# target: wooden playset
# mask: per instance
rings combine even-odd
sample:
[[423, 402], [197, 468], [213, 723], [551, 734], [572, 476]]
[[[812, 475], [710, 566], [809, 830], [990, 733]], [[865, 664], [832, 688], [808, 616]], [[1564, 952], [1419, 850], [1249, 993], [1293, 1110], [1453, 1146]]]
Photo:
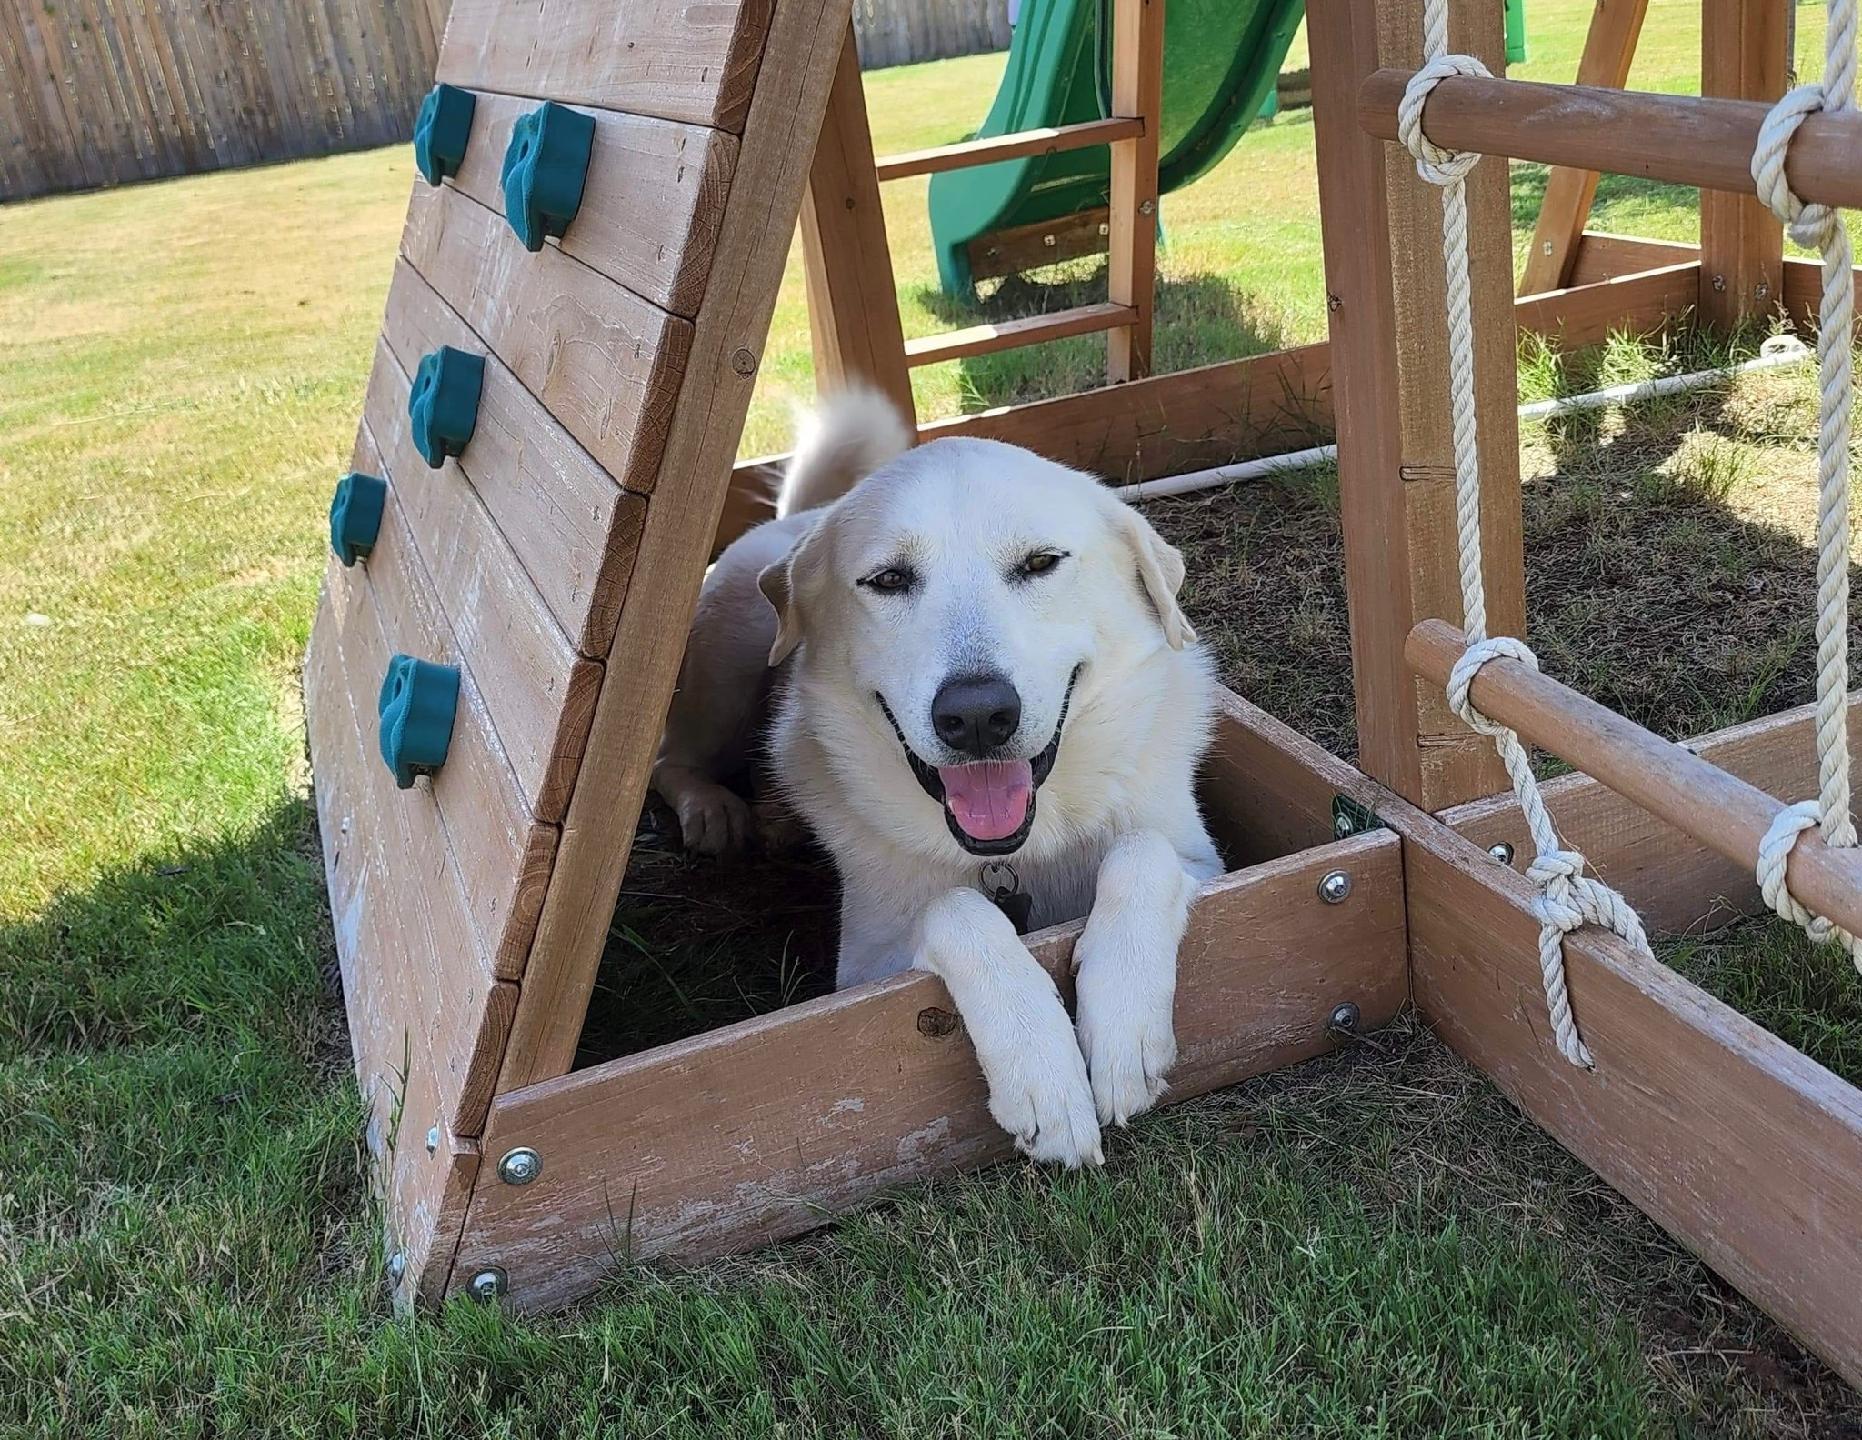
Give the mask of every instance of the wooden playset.
[[[1862, 852], [1840, 843], [1848, 812], [1778, 841], [1778, 814], [1820, 782], [1808, 709], [1674, 746], [1545, 679], [1500, 638], [1524, 631], [1514, 336], [1524, 326], [1574, 346], [1689, 319], [1816, 311], [1817, 263], [1782, 260], [1781, 223], [1756, 198], [1748, 162], [1785, 84], [1784, 0], [1704, 0], [1706, 99], [1623, 93], [1641, 0], [1599, 0], [1580, 87], [1486, 78], [1467, 53], [1502, 72], [1501, 7], [1472, 0], [1314, 0], [1309, 22], [1331, 343], [1151, 377], [1161, 0], [1115, 0], [1111, 119], [874, 160], [845, 0], [455, 0], [355, 456], [332, 516], [333, 560], [304, 671], [317, 802], [351, 1030], [389, 1222], [388, 1270], [403, 1301], [467, 1294], [547, 1308], [588, 1292], [620, 1256], [695, 1258], [796, 1235], [889, 1185], [1007, 1156], [964, 1035], [937, 980], [910, 974], [577, 1071], [571, 1067], [705, 564], [760, 511], [767, 466], [733, 463], [790, 239], [801, 218], [819, 378], [877, 383], [910, 413], [910, 366], [1104, 329], [1110, 385], [1090, 393], [923, 425], [920, 436], [992, 435], [1125, 482], [1286, 448], [1336, 429], [1362, 769], [1346, 765], [1235, 696], [1225, 697], [1203, 795], [1234, 870], [1202, 891], [1180, 957], [1178, 1099], [1320, 1054], [1409, 1003], [1549, 1132], [1845, 1374], [1862, 1384], [1862, 1093], [1658, 963], [1642, 945], [1586, 924], [1611, 906], [1572, 851], [1659, 930], [1684, 930], [1764, 908], [1753, 866], [1768, 848], [1796, 903], [1862, 931]], [[1091, 143], [1112, 146], [1106, 303], [904, 343], [877, 195], [882, 180]], [[1705, 186], [1699, 249], [1583, 233], [1597, 169]], [[1779, 150], [1778, 177], [1810, 204], [1862, 204], [1862, 116], [1827, 96]], [[1522, 299], [1514, 300], [1506, 156], [1556, 164]], [[1463, 715], [1546, 747], [1582, 772], [1513, 794], [1489, 738], [1464, 726], [1442, 691], [1454, 673]], [[1065, 987], [1073, 925], [1031, 940]]]

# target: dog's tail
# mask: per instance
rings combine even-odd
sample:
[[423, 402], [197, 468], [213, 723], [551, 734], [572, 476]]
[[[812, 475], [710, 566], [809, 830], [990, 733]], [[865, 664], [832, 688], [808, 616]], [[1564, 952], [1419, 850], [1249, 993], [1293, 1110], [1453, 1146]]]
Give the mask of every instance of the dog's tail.
[[865, 476], [909, 449], [913, 435], [889, 400], [874, 390], [854, 387], [831, 396], [802, 420], [795, 453], [784, 473], [776, 503], [777, 515], [784, 516], [824, 506], [840, 498]]

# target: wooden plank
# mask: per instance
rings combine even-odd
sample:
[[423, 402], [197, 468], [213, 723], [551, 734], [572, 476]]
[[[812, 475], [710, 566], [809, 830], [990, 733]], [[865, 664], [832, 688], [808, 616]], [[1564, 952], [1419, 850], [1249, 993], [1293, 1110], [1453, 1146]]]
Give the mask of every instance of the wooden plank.
[[[1420, 0], [1353, 0], [1309, 12], [1317, 154], [1324, 240], [1339, 450], [1338, 462], [1361, 762], [1368, 773], [1430, 810], [1498, 791], [1505, 780], [1489, 742], [1462, 728], [1439, 693], [1419, 687], [1401, 660], [1402, 641], [1416, 618], [1461, 615], [1455, 546], [1453, 449], [1448, 396], [1440, 194], [1418, 178], [1408, 152], [1376, 143], [1353, 122], [1352, 103], [1363, 77], [1383, 61], [1415, 57], [1421, 32]], [[1518, 476], [1514, 329], [1498, 308], [1512, 303], [1508, 177], [1504, 165], [1483, 165], [1467, 178], [1485, 563], [1490, 627], [1495, 634], [1520, 633], [1524, 623], [1523, 544]], [[1450, 46], [1503, 70], [1503, 37], [1499, 7], [1462, 3], [1451, 11]]]
[[438, 63], [437, 79], [460, 86], [598, 107], [742, 131], [773, 10], [773, 0], [722, 0], [699, 6], [680, 0], [638, 0], [622, 7], [607, 0], [455, 0]]
[[[1599, 177], [1596, 172], [1556, 166], [1549, 172], [1533, 236], [1529, 245], [1518, 290], [1523, 296], [1561, 289], [1574, 282], [1573, 267], [1591, 209]], [[1621, 89], [1626, 86], [1649, 0], [1596, 0], [1576, 78], [1578, 84]]]
[[[1430, 94], [1424, 124], [1434, 142], [1449, 148], [1745, 194], [1753, 192], [1749, 163], [1768, 104], [1456, 75], [1444, 81]], [[1809, 116], [1792, 140], [1786, 175], [1792, 188], [1804, 201], [1854, 207], [1862, 202], [1862, 111], [1849, 110]], [[1357, 98], [1357, 117], [1367, 132], [1381, 139], [1396, 139], [1396, 110], [1413, 68], [1413, 59], [1402, 68], [1383, 69], [1366, 78]]]
[[1108, 333], [1107, 380], [1114, 385], [1142, 378], [1151, 372], [1155, 302], [1159, 148], [1161, 139], [1165, 0], [1112, 0], [1112, 31], [1110, 96], [1112, 114], [1144, 121], [1142, 134], [1113, 146], [1110, 154], [1108, 300], [1133, 312], [1128, 323]]
[[[430, 470], [414, 448], [406, 413], [411, 382], [384, 341], [378, 344], [364, 420], [393, 497], [383, 529], [399, 524], [444, 616], [449, 661], [469, 665], [486, 700], [500, 742], [532, 811], [547, 822], [561, 819], [579, 766], [602, 671], [601, 662], [578, 656], [478, 497], [454, 472]], [[403, 566], [380, 564], [370, 555], [372, 580], [385, 605], [400, 582], [418, 583]]]
[[678, 669], [800, 207], [807, 174], [850, 13], [847, 0], [786, 0], [775, 14], [763, 61], [769, 81], [757, 85], [683, 384], [668, 433], [661, 487], [652, 500], [614, 650], [628, 662], [608, 668], [588, 743], [603, 763], [584, 768], [571, 802], [558, 858], [499, 1085], [507, 1091], [569, 1070]]
[[823, 395], [861, 383], [885, 395], [909, 426], [916, 423], [916, 408], [907, 364], [886, 226], [874, 166], [873, 149], [851, 20], [813, 159], [801, 217], [804, 262], [816, 387]]
[[[1471, 697], [1479, 711], [1602, 782], [1747, 870], [1756, 868], [1761, 840], [1786, 804], [1544, 675], [1503, 658], [1486, 664], [1472, 682]], [[1788, 860], [1787, 883], [1791, 893], [1815, 913], [1825, 915], [1853, 933], [1862, 933], [1862, 847], [1831, 847], [1814, 830], [1801, 835]], [[1466, 647], [1461, 633], [1440, 621], [1425, 621], [1412, 632], [1405, 654], [1421, 676], [1442, 684]]]
[[906, 342], [904, 349], [908, 364], [915, 367], [974, 356], [1135, 324], [1139, 312], [1133, 306], [1116, 303], [1095, 303], [993, 324], [987, 323]]
[[[403, 524], [386, 515], [377, 547], [359, 571], [335, 575], [326, 583], [326, 606], [363, 604], [348, 588], [351, 574], [368, 579], [376, 625], [387, 628], [387, 649], [368, 657], [376, 667], [348, 681], [371, 704], [393, 650], [461, 665], [461, 691], [447, 764], [414, 788], [432, 801], [469, 898], [475, 925], [498, 978], [514, 978], [520, 974], [536, 928], [558, 839], [556, 827], [538, 821], [514, 774], [474, 671], [458, 649]], [[381, 458], [365, 426], [359, 435], [353, 457], [354, 469], [382, 474]], [[374, 722], [366, 718], [365, 735], [375, 736]], [[411, 800], [404, 802], [424, 815], [424, 807]]]
[[967, 246], [973, 278], [979, 280], [1023, 273], [1027, 270], [1072, 259], [1105, 253], [1109, 250], [1110, 208], [1101, 206], [1050, 221], [1035, 222], [986, 233], [971, 241]]
[[1521, 297], [1515, 305], [1519, 328], [1556, 340], [1568, 351], [1603, 342], [1613, 334], [1646, 335], [1665, 329], [1695, 308], [1701, 289], [1701, 270], [1697, 259], [1538, 295]]
[[[581, 204], [564, 236], [549, 243], [655, 305], [686, 318], [695, 313], [715, 248], [717, 226], [737, 151], [736, 137], [705, 127], [593, 109], [596, 131]], [[505, 211], [500, 170], [516, 121], [535, 107], [535, 102], [486, 92], [477, 97], [469, 143], [453, 185], [499, 215]]]
[[[751, 1247], [806, 1231], [888, 1186], [1007, 1158], [1013, 1146], [987, 1113], [983, 1080], [943, 985], [932, 976], [909, 973], [503, 1096], [485, 1139], [487, 1156], [528, 1145], [542, 1157], [541, 1178], [522, 1189], [484, 1184], [475, 1196], [451, 1290], [482, 1265], [497, 1264], [509, 1275], [507, 1300], [522, 1310], [557, 1306], [590, 1289], [619, 1257], [689, 1259]], [[1176, 1004], [1179, 1057], [1168, 1100], [1178, 1100], [1331, 1050], [1337, 1042], [1326, 1028], [1335, 1005], [1353, 1000], [1367, 1028], [1387, 1023], [1406, 1000], [1400, 845], [1387, 833], [1367, 835], [1224, 877], [1205, 887], [1195, 904], [1181, 951]], [[1032, 937], [1034, 952], [1067, 989], [1077, 923]], [[1347, 902], [1328, 906], [1316, 893], [1321, 876], [1342, 867], [1355, 882]]]
[[1679, 1241], [1777, 1319], [1853, 1384], [1862, 1384], [1862, 1093], [1666, 968], [1634, 953], [1614, 937], [1585, 930], [1566, 943], [1567, 975], [1573, 1008], [1598, 1066], [1592, 1073], [1566, 1063], [1548, 1038], [1529, 886], [1465, 842], [1404, 823], [1412, 972], [1417, 1006], [1444, 1039], [1487, 1074], [1520, 1108]]
[[[1732, 861], [1588, 775], [1572, 773], [1547, 782], [1541, 790], [1565, 843], [1585, 855], [1595, 872], [1629, 899], [1651, 932], [1688, 932], [1717, 926], [1743, 915], [1767, 913], [1750, 867]], [[1814, 706], [1806, 706], [1685, 742], [1686, 749], [1773, 797], [1813, 795], [1818, 778], [1814, 746]], [[1442, 821], [1483, 848], [1503, 843], [1513, 849], [1516, 868], [1522, 868], [1533, 853], [1529, 833], [1511, 795], [1494, 797], [1444, 812]], [[1849, 719], [1852, 749], [1862, 737], [1862, 711], [1852, 705]]]
[[624, 488], [643, 493], [652, 490], [691, 339], [691, 323], [671, 316], [551, 246], [535, 254], [526, 252], [502, 216], [451, 187], [414, 186], [401, 255], [564, 426]]
[[1141, 137], [1146, 126], [1142, 117], [1130, 116], [1031, 129], [896, 154], [876, 160], [877, 179], [882, 183], [915, 176], [932, 174], [1019, 158], [1045, 156]]
[[[566, 432], [496, 356], [487, 356], [477, 425], [467, 450], [447, 463], [446, 474], [466, 479], [563, 631], [581, 654], [600, 659], [608, 653], [623, 601], [646, 508], [645, 498], [625, 492]], [[403, 373], [414, 374], [422, 357], [443, 345], [479, 352], [479, 340], [406, 262], [398, 260], [387, 303], [382, 335]]]
[[1606, 232], [1587, 231], [1579, 239], [1573, 259], [1570, 282], [1574, 286], [1582, 286], [1677, 264], [1699, 261], [1699, 246], [1680, 242], [1660, 241]]
[[[1757, 198], [1748, 172], [1744, 193], [1703, 189], [1700, 199], [1700, 226], [1703, 275], [1700, 312], [1706, 324], [1730, 330], [1748, 319], [1766, 320], [1777, 308], [1782, 282], [1783, 226]], [[1788, 58], [1786, 54], [1786, 11], [1796, 0], [1702, 0], [1702, 95], [1773, 104], [1784, 92]]]

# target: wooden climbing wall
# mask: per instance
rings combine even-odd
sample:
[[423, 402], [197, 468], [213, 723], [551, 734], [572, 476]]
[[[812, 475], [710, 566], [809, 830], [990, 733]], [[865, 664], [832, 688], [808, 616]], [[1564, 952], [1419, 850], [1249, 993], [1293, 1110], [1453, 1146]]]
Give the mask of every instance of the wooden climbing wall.
[[[403, 1298], [438, 1299], [477, 1186], [497, 1184], [495, 1156], [480, 1164], [478, 1142], [492, 1098], [568, 1071], [727, 484], [851, 3], [847, 0], [456, 0], [439, 61], [439, 80], [476, 93], [470, 140], [456, 174], [436, 188], [416, 179], [356, 445], [353, 467], [388, 482], [387, 506], [372, 553], [351, 569], [332, 560], [305, 664], [305, 694], [319, 819], [353, 1045], [389, 1217], [389, 1255]], [[596, 130], [581, 205], [562, 237], [527, 253], [504, 216], [499, 170], [515, 121], [547, 99], [591, 114]], [[460, 691], [446, 763], [401, 791], [378, 755], [376, 699], [389, 657], [398, 652], [459, 667]], [[444, 344], [485, 358], [476, 427], [460, 455], [431, 470], [416, 451], [407, 411], [420, 359]]]

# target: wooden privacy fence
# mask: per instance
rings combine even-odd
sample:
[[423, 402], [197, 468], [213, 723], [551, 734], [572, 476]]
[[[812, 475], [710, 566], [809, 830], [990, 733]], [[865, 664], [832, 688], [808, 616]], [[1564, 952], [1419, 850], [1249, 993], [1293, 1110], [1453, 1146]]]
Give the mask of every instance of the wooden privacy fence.
[[1010, 43], [1009, 0], [854, 0], [853, 14], [861, 67], [870, 70], [889, 66], [1007, 49]]
[[0, 0], [0, 200], [324, 153], [404, 140], [431, 77], [448, 0]]

